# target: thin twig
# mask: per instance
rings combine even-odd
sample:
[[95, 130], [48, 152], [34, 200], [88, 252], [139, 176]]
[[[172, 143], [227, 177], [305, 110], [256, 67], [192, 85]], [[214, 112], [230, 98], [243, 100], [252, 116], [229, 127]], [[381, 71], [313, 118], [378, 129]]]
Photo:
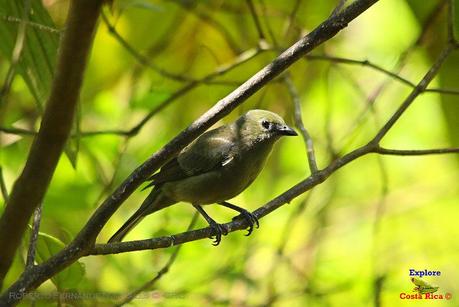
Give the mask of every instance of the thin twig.
[[265, 51], [270, 49], [257, 48], [253, 48], [241, 53], [233, 62], [218, 67], [215, 71], [200, 79], [190, 82], [179, 89], [153, 109], [141, 120], [133, 127], [128, 131], [128, 134], [131, 135], [137, 134], [143, 127], [152, 117], [163, 109], [171, 103], [181, 97], [201, 84], [223, 75], [252, 59]]
[[374, 151], [377, 153], [384, 155], [410, 156], [420, 156], [425, 155], [442, 154], [459, 153], [459, 147], [447, 148], [432, 149], [412, 150], [390, 149], [385, 148], [381, 147], [379, 147]]
[[379, 261], [381, 257], [380, 258], [379, 243], [379, 235], [381, 226], [381, 222], [383, 218], [388, 193], [389, 189], [388, 186], [388, 174], [386, 166], [384, 161], [381, 155], [378, 155], [378, 160], [377, 160], [380, 172], [381, 182], [381, 186], [380, 195], [376, 205], [373, 225], [372, 238], [373, 238], [371, 250], [372, 254], [372, 266], [374, 278], [373, 289], [373, 296], [374, 306], [377, 307], [381, 306], [381, 296], [383, 283], [384, 279], [383, 276], [385, 276], [381, 272], [383, 267]]
[[257, 31], [258, 32], [258, 36], [260, 41], [264, 41], [266, 37], [265, 36], [263, 32], [261, 24], [257, 14], [256, 11], [255, 7], [252, 0], [246, 0], [248, 6], [253, 20]]
[[117, 157], [113, 163], [114, 171], [110, 179], [104, 186], [96, 199], [95, 199], [93, 208], [94, 207], [98, 206], [97, 205], [109, 192], [112, 189], [118, 174], [121, 170], [120, 166], [124, 155], [128, 147], [128, 144], [130, 139], [129, 138], [125, 138], [120, 146], [122, 146], [121, 147], [117, 155]]
[[5, 182], [3, 174], [3, 169], [0, 165], [0, 190], [5, 203], [7, 203], [9, 197], [7, 188]]
[[[280, 242], [277, 248], [277, 255], [284, 255], [285, 247], [291, 237], [291, 230], [300, 219], [301, 215], [307, 207], [310, 202], [314, 189], [311, 189], [307, 195], [306, 195], [305, 199], [301, 201], [291, 213], [288, 218], [284, 225], [283, 229], [280, 236], [281, 237]], [[273, 269], [276, 267], [274, 266], [271, 268]]]
[[442, 51], [431, 67], [425, 75], [418, 84], [412, 91], [392, 117], [391, 117], [381, 129], [376, 136], [373, 141], [377, 143], [386, 135], [389, 130], [417, 97], [425, 90], [428, 85], [436, 75], [441, 66], [444, 62], [449, 54], [455, 49], [455, 46], [448, 44]]
[[423, 91], [426, 93], [436, 93], [450, 95], [459, 95], [459, 90], [453, 89], [434, 88], [433, 88], [428, 88]]
[[182, 74], [178, 74], [172, 73], [161, 68], [155, 64], [150, 60], [139, 52], [132, 46], [127, 42], [110, 22], [107, 17], [105, 13], [100, 14], [109, 32], [122, 47], [127, 51], [140, 63], [151, 69], [156, 72], [160, 75], [167, 78], [177, 81], [182, 82], [197, 82], [209, 84], [222, 84], [226, 85], [229, 84], [233, 86], [234, 82], [222, 81], [214, 81], [211, 79], [194, 79], [186, 76]]
[[[183, 21], [185, 13], [180, 12], [175, 15], [165, 31], [163, 31], [160, 37], [150, 46], [146, 50], [143, 54], [145, 58], [149, 59], [153, 59], [158, 53], [163, 52], [167, 52], [167, 49], [173, 40], [174, 35], [172, 35], [177, 29], [177, 24], [179, 24]], [[145, 66], [143, 65], [137, 65], [133, 69], [132, 76], [133, 74], [133, 79], [137, 79], [140, 74]]]
[[218, 21], [214, 19], [207, 13], [196, 9], [197, 2], [192, 1], [172, 0], [172, 1], [185, 10], [193, 14], [203, 22], [216, 30], [222, 37], [226, 42], [235, 55], [241, 53], [241, 49], [236, 41], [232, 36], [230, 32]]
[[411, 87], [415, 87], [415, 84], [397, 74], [385, 69], [380, 66], [373, 63], [368, 60], [358, 60], [347, 58], [331, 56], [323, 55], [308, 55], [304, 57], [310, 60], [319, 60], [328, 61], [336, 63], [341, 63], [345, 64], [358, 65], [366, 66], [383, 73]]
[[[177, 246], [166, 263], [158, 272], [154, 278], [146, 282], [142, 286], [128, 294], [120, 303], [116, 304], [116, 306], [122, 306], [130, 302], [140, 293], [149, 289], [167, 273], [169, 272], [171, 267], [174, 263], [181, 249], [182, 245]], [[196, 223], [198, 215], [196, 211], [186, 231], [192, 230]]]
[[312, 138], [307, 130], [304, 126], [302, 118], [301, 103], [298, 92], [289, 74], [285, 74], [284, 79], [285, 84], [289, 92], [293, 102], [294, 106], [294, 115], [295, 125], [300, 131], [304, 141], [306, 149], [309, 167], [312, 174], [317, 173], [318, 169], [314, 150], [314, 146]]
[[447, 9], [448, 7], [447, 14], [447, 28], [448, 42], [453, 45], [457, 45], [458, 43], [457, 39], [455, 36], [455, 22], [457, 22], [458, 21], [454, 19], [459, 17], [459, 16], [455, 16], [455, 9], [456, 1], [454, 0], [450, 0], [451, 1], [448, 1]]
[[[384, 74], [412, 88], [416, 88], [416, 84], [407, 79], [401, 77], [398, 73], [389, 71], [374, 63], [368, 60], [359, 60], [341, 57], [330, 56], [326, 55], [308, 55], [304, 57], [310, 60], [318, 60], [329, 61], [334, 63], [338, 63], [354, 65], [359, 65], [371, 68]], [[436, 93], [452, 95], [459, 95], [459, 90], [457, 89], [428, 88], [424, 90], [423, 89], [423, 93]]]
[[61, 34], [63, 30], [55, 28], [45, 25], [31, 21], [18, 18], [14, 16], [12, 16], [0, 15], [0, 18], [8, 22], [20, 23], [25, 22], [27, 26], [35, 28], [39, 30], [45, 31], [51, 33], [57, 34]]
[[264, 1], [263, 0], [259, 0], [259, 1], [261, 4], [262, 13], [263, 19], [266, 25], [267, 31], [272, 42], [272, 45], [276, 48], [274, 49], [279, 49], [279, 45], [275, 36], [272, 28], [269, 21], [270, 20], [269, 16], [268, 18], [267, 7]]
[[296, 15], [299, 9], [301, 2], [301, 0], [295, 0], [295, 2], [289, 15], [288, 14], [287, 24], [285, 28], [284, 27], [283, 36], [285, 37], [289, 34], [293, 25], [295, 18]]
[[338, 5], [335, 7], [330, 16], [335, 16], [342, 10], [345, 5], [347, 1], [348, 0], [339, 0]]
[[26, 269], [30, 268], [30, 267], [34, 266], [36, 252], [36, 248], [38, 237], [41, 219], [42, 209], [42, 204], [38, 205], [40, 206], [37, 206], [34, 212], [31, 232], [30, 237], [28, 250], [26, 264]]

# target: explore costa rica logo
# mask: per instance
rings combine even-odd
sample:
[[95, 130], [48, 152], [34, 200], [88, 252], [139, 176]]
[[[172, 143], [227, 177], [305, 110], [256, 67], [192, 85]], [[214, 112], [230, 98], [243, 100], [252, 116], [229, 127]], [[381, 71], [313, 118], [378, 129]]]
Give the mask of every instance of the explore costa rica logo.
[[452, 294], [448, 292], [444, 293], [439, 292], [439, 286], [430, 283], [423, 279], [424, 276], [441, 276], [441, 271], [432, 271], [426, 270], [418, 271], [414, 269], [410, 269], [409, 272], [410, 280], [415, 286], [411, 292], [412, 293], [406, 293], [404, 292], [400, 293], [400, 299], [424, 299], [445, 300], [449, 300], [452, 298]]

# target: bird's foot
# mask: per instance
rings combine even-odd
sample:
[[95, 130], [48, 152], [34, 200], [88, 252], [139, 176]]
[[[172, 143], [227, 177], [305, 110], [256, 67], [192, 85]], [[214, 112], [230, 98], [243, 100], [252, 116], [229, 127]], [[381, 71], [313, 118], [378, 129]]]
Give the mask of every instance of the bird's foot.
[[247, 230], [248, 231], [246, 235], [245, 233], [245, 236], [249, 236], [252, 232], [255, 224], [256, 228], [259, 228], [259, 222], [257, 217], [252, 213], [242, 208], [239, 208], [241, 214], [232, 219], [234, 220], [240, 218], [242, 218], [246, 220], [249, 224], [249, 226]]
[[211, 235], [210, 239], [214, 238], [212, 244], [215, 246], [219, 245], [222, 235], [225, 236], [229, 233], [228, 232], [225, 226], [214, 221], [213, 221], [209, 223], [209, 225], [212, 230], [213, 235]]

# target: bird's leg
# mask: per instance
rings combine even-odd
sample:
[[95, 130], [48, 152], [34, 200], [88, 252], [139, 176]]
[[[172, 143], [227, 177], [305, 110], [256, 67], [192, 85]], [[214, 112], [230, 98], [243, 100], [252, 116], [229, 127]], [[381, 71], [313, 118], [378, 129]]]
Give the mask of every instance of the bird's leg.
[[258, 229], [259, 227], [259, 222], [256, 216], [250, 212], [245, 209], [232, 204], [227, 202], [221, 202], [217, 204], [219, 204], [226, 207], [234, 210], [240, 213], [240, 216], [244, 218], [249, 224], [248, 232], [246, 236], [250, 235], [253, 229], [254, 223]]
[[215, 234], [215, 239], [213, 243], [214, 246], [216, 246], [220, 243], [222, 234], [223, 235], [227, 235], [228, 232], [224, 226], [218, 223], [209, 216], [204, 210], [201, 205], [196, 204], [192, 204], [200, 214], [204, 217]]

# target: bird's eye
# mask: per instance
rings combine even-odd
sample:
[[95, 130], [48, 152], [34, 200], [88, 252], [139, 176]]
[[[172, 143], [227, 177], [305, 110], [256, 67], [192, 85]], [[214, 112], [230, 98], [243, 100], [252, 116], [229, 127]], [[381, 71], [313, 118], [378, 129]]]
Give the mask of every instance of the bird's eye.
[[262, 125], [265, 129], [269, 130], [271, 127], [271, 123], [266, 120], [264, 120], [262, 121]]

